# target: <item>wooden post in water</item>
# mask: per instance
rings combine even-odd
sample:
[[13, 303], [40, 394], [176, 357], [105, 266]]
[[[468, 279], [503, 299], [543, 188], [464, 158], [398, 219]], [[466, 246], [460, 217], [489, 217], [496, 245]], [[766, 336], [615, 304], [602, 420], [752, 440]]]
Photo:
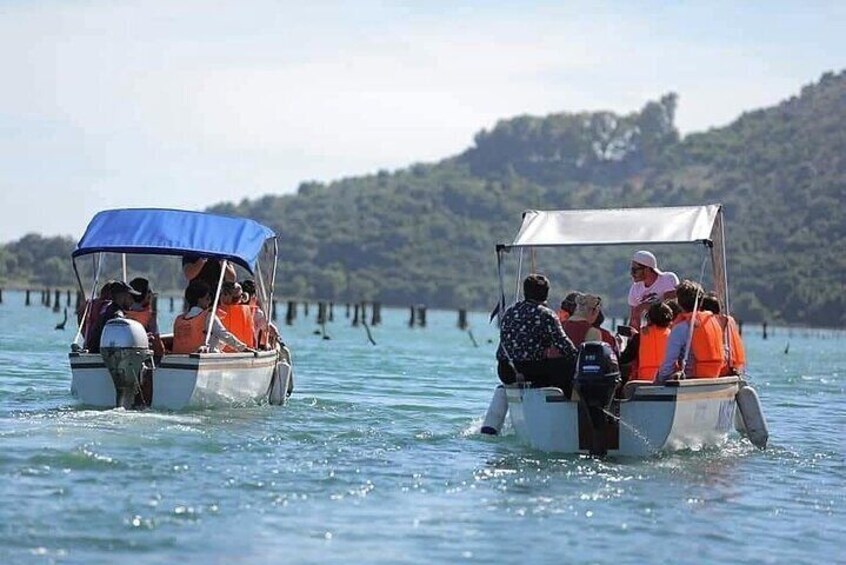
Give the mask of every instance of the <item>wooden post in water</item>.
[[3, 290], [4, 289], [0, 288], [0, 304], [2, 304], [3, 300]]
[[61, 297], [61, 292], [59, 289], [55, 289], [54, 294], [55, 299], [54, 301], [53, 308], [53, 312], [59, 312], [61, 309], [60, 301]]
[[367, 303], [363, 301], [360, 303], [361, 309], [360, 316], [361, 314], [360, 321], [364, 324], [366, 324], [367, 314]]
[[28, 288], [25, 292], [25, 306], [30, 306], [31, 304], [30, 292], [31, 292]]
[[381, 302], [374, 302], [372, 306], [372, 310], [371, 325], [374, 326], [380, 325], [382, 320], [381, 315]]
[[71, 297], [71, 291], [69, 288], [66, 292], [66, 306], [70, 307], [72, 298]]
[[272, 302], [272, 307], [271, 320], [276, 322], [277, 318], [277, 301], [275, 298]]
[[416, 322], [416, 309], [414, 305], [411, 305], [410, 308], [409, 327], [413, 328], [415, 326]]
[[466, 330], [468, 326], [467, 317], [467, 313], [466, 309], [459, 309], [458, 314], [458, 328], [462, 330]]
[[768, 337], [767, 330], [768, 325], [766, 321], [765, 320], [762, 324], [762, 336], [765, 341]]
[[328, 320], [331, 322], [335, 321], [334, 320], [334, 302], [329, 302]]
[[169, 300], [169, 304], [170, 312], [174, 312], [174, 298], [172, 295]]
[[318, 304], [317, 321], [316, 319], [318, 325], [325, 325], [326, 321], [326, 303], [321, 301]]
[[739, 335], [742, 336], [743, 332], [743, 321], [739, 319], [737, 319], [736, 322], [737, 322], [738, 330]]
[[359, 316], [360, 306], [357, 302], [354, 306], [354, 316], [352, 322], [352, 326], [356, 328], [359, 324]]
[[307, 318], [309, 315], [309, 302], [307, 301], [306, 300], [303, 304], [304, 317]]
[[424, 305], [420, 305], [418, 308], [418, 323], [420, 327], [426, 327], [426, 313], [427, 307]]
[[346, 304], [346, 318], [350, 318], [351, 313], [351, 309], [350, 304], [348, 301]]
[[286, 325], [291, 326], [295, 318], [296, 308], [296, 303], [293, 301], [288, 301], [287, 304], [285, 322], [286, 320]]

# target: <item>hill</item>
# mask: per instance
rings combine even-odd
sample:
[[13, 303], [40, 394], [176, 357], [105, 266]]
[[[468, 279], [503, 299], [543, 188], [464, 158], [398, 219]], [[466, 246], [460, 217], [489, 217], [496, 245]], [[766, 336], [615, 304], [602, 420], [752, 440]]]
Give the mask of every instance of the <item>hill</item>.
[[[846, 299], [843, 295], [846, 219], [841, 205], [846, 189], [846, 73], [827, 74], [796, 96], [774, 107], [746, 113], [729, 126], [680, 138], [674, 124], [677, 97], [671, 93], [625, 116], [607, 112], [553, 114], [545, 117], [520, 116], [500, 122], [475, 136], [474, 145], [463, 153], [434, 164], [417, 164], [405, 169], [326, 183], [303, 183], [295, 195], [271, 196], [214, 206], [216, 212], [252, 217], [275, 228], [282, 236], [278, 290], [285, 296], [314, 299], [375, 300], [398, 305], [420, 302], [443, 307], [489, 308], [497, 296], [494, 243], [511, 240], [526, 208], [575, 208], [685, 204], [722, 202], [726, 207], [733, 309], [743, 320], [774, 320], [817, 325], [846, 326]], [[539, 252], [535, 258], [537, 269], [552, 276], [556, 298], [572, 287], [603, 293], [611, 307], [622, 313], [630, 249], [587, 249], [555, 255]], [[21, 241], [0, 250], [0, 277], [47, 277], [47, 273], [20, 259]], [[656, 249], [663, 265], [691, 278], [698, 277], [701, 254], [695, 250]], [[162, 279], [177, 284], [178, 276], [160, 271]]]

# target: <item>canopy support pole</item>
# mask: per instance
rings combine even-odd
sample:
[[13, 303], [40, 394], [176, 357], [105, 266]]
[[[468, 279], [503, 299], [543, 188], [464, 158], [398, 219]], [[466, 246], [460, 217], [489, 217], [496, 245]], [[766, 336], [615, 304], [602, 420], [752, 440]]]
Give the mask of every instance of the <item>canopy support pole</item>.
[[126, 254], [122, 252], [121, 256], [122, 276], [122, 278], [123, 282], [127, 282], [127, 265]]
[[204, 346], [208, 347], [209, 342], [214, 320], [215, 319], [225, 275], [228, 264], [228, 260], [223, 260], [221, 264], [221, 272], [214, 299], [210, 313], [207, 319], [207, 325]]

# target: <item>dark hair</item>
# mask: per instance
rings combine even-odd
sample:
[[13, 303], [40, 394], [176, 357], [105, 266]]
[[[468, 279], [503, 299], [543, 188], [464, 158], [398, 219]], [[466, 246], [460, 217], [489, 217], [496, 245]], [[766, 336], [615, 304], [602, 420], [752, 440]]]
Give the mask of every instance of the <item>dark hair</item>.
[[696, 282], [685, 279], [676, 287], [677, 296], [677, 300], [684, 312], [692, 312], [696, 304], [697, 297], [701, 301], [704, 292], [701, 286]]
[[720, 302], [718, 296], [712, 292], [708, 292], [701, 300], [701, 310], [707, 311], [711, 312], [715, 314], [721, 314], [721, 309]]
[[185, 299], [189, 307], [197, 306], [199, 300], [211, 292], [211, 288], [204, 280], [194, 279], [189, 284], [185, 291]]
[[577, 291], [575, 291], [568, 294], [561, 303], [560, 309], [565, 311], [569, 314], [572, 315], [575, 311], [577, 305], [576, 302], [577, 298], [582, 294]]
[[112, 289], [116, 280], [108, 280], [101, 288], [98, 297], [104, 300], [112, 300]]
[[235, 288], [237, 283], [233, 281], [224, 281], [221, 287], [221, 292], [227, 294], [232, 292]]
[[241, 282], [242, 291], [249, 294], [250, 296], [254, 296], [256, 293], [256, 285], [253, 279], [246, 279]]
[[683, 310], [676, 300], [672, 299], [665, 302], [665, 303], [670, 309], [673, 315], [673, 319], [684, 311]]
[[134, 301], [137, 303], [141, 303], [146, 299], [147, 295], [150, 291], [150, 288], [148, 279], [141, 277], [137, 277], [128, 282], [130, 287], [142, 294], [139, 296], [133, 296]]
[[542, 302], [546, 301], [549, 293], [549, 280], [543, 275], [533, 273], [527, 276], [523, 283], [524, 299]]
[[601, 308], [597, 307], [598, 309], [598, 313], [596, 318], [592, 326], [599, 329], [604, 322], [605, 318], [604, 314]]
[[671, 307], [666, 303], [656, 303], [651, 305], [646, 314], [647, 322], [655, 326], [663, 328], [669, 327], [675, 316]]

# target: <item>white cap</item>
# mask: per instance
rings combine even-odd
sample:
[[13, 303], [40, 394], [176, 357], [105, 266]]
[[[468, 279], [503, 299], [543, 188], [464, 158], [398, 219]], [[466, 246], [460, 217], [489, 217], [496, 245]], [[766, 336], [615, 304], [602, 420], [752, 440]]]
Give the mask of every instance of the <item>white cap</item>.
[[650, 268], [658, 274], [662, 274], [657, 265], [657, 260], [654, 254], [645, 250], [640, 250], [635, 252], [631, 260], [636, 263]]

